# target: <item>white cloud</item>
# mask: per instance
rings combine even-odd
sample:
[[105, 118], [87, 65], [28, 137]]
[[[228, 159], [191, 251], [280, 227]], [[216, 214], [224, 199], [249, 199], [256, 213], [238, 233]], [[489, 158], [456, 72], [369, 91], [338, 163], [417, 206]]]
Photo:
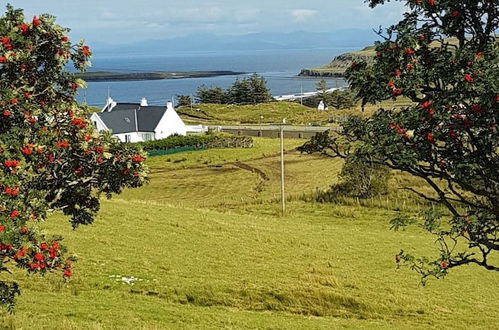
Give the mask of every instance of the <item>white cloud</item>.
[[319, 11], [308, 9], [298, 9], [290, 11], [290, 15], [292, 18], [294, 22], [305, 22], [316, 15]]
[[[58, 24], [72, 28], [72, 39], [86, 38], [89, 42], [127, 42], [133, 40], [158, 39], [208, 31], [218, 34], [240, 34], [250, 32], [269, 32], [278, 31], [282, 32], [299, 30], [310, 31], [333, 31], [337, 29], [348, 28], [370, 29], [380, 25], [387, 26], [399, 20], [401, 11], [406, 10], [402, 2], [393, 1], [386, 5], [372, 9], [362, 0], [254, 0], [250, 1], [230, 0], [144, 0], [137, 1], [127, 0], [96, 0], [74, 1], [46, 0], [41, 1], [25, 0], [7, 0], [16, 7], [25, 8], [27, 18], [46, 12], [56, 15]], [[332, 14], [341, 16], [342, 20], [331, 20]]]

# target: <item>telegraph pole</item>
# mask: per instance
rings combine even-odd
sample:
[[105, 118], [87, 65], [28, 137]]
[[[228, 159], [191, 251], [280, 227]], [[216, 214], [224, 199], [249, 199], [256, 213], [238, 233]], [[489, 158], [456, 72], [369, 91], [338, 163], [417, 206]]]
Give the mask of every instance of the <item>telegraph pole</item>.
[[284, 216], [285, 214], [285, 185], [284, 164], [284, 130], [285, 118], [282, 125], [280, 125], [280, 147], [281, 155], [280, 159], [281, 163], [281, 215]]
[[280, 170], [281, 174], [280, 181], [281, 186], [280, 189], [281, 197], [280, 195], [281, 205], [281, 216], [285, 216], [286, 207], [285, 202], [286, 204], [285, 195], [285, 182], [284, 159], [284, 127], [286, 124], [287, 118], [283, 118], [282, 123], [272, 123], [271, 125], [280, 127], [278, 132], [280, 140]]

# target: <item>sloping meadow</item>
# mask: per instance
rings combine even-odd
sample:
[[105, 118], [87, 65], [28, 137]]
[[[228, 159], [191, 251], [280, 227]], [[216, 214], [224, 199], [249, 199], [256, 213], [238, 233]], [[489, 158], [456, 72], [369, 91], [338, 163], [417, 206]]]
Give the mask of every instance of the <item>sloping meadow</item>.
[[[61, 217], [54, 218], [48, 231], [65, 233], [69, 245], [77, 251], [80, 259], [75, 279], [65, 284], [58, 277], [43, 281], [35, 277], [23, 279], [25, 290], [20, 298], [17, 314], [3, 319], [16, 326], [56, 328], [63, 324], [76, 328], [151, 327], [175, 327], [172, 322], [181, 322], [187, 328], [208, 328], [212, 326], [228, 326], [231, 319], [235, 328], [257, 328], [258, 324], [250, 320], [255, 317], [265, 324], [273, 324], [275, 328], [286, 328], [282, 317], [288, 321], [297, 319], [296, 328], [326, 328], [341, 319], [340, 323], [354, 327], [379, 325], [383, 327], [432, 326], [440, 328], [452, 323], [455, 328], [471, 328], [480, 320], [485, 328], [492, 328], [497, 316], [497, 291], [490, 289], [498, 285], [496, 275], [471, 267], [457, 270], [444, 281], [432, 282], [425, 288], [419, 287], [417, 275], [406, 269], [396, 270], [392, 257], [400, 247], [417, 249], [419, 253], [429, 253], [429, 249], [417, 248], [422, 244], [431, 245], [432, 239], [416, 231], [393, 233], [387, 229], [386, 220], [390, 215], [388, 211], [358, 209], [345, 218], [345, 210], [339, 206], [325, 206], [311, 207], [297, 201], [290, 206], [291, 212], [287, 218], [225, 214], [197, 209], [173, 207], [158, 203], [117, 200], [105, 203], [96, 225], [71, 232]], [[192, 317], [198, 313], [209, 313], [209, 320]]]
[[[373, 328], [495, 328], [499, 306], [498, 279], [496, 274], [471, 266], [455, 270], [444, 280], [432, 281], [425, 287], [420, 287], [418, 275], [406, 268], [397, 269], [393, 256], [402, 248], [419, 254], [432, 255], [434, 239], [415, 229], [399, 232], [390, 232], [388, 221], [396, 213], [388, 207], [313, 203], [291, 197], [286, 217], [278, 217], [278, 157], [274, 154], [279, 141], [256, 139], [254, 149], [217, 149], [151, 158], [151, 184], [138, 190], [131, 190], [111, 201], [105, 201], [95, 224], [73, 231], [62, 216], [56, 214], [46, 224], [47, 233], [64, 235], [67, 244], [78, 256], [74, 279], [66, 283], [56, 276], [48, 276], [49, 281], [35, 277], [21, 277], [23, 290], [15, 315], [3, 317], [4, 326], [19, 328], [107, 329], [112, 328], [178, 329], [257, 328], [288, 329]], [[299, 196], [301, 192], [328, 188], [341, 168], [341, 163], [290, 152], [299, 142], [289, 140], [287, 144], [287, 177], [290, 196]], [[251, 168], [257, 168], [267, 176], [266, 180]], [[244, 168], [234, 166], [235, 161], [247, 164]], [[176, 158], [185, 160], [175, 164]]]

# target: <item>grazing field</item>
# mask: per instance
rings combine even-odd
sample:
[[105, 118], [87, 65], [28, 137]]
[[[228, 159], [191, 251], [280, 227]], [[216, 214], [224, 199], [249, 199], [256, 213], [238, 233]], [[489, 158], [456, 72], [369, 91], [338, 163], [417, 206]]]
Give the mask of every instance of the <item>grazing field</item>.
[[[435, 239], [413, 228], [402, 232], [390, 232], [388, 222], [395, 212], [395, 198], [400, 194], [395, 190], [387, 198], [387, 202], [373, 200], [370, 206], [319, 204], [305, 201], [305, 196], [334, 183], [341, 168], [341, 161], [299, 154], [292, 150], [304, 141], [286, 140], [286, 173], [289, 211], [285, 217], [278, 216], [279, 171], [278, 140], [256, 139], [254, 149], [208, 150], [150, 158], [151, 183], [140, 189], [127, 191], [113, 200], [105, 201], [94, 225], [73, 231], [61, 215], [55, 215], [44, 225], [48, 233], [66, 236], [66, 243], [79, 257], [74, 278], [66, 283], [54, 275], [47, 276], [50, 280], [20, 275], [23, 293], [18, 300], [17, 313], [0, 318], [5, 328], [43, 329], [333, 329], [337, 328], [394, 329], [473, 329], [497, 329], [499, 303], [499, 279], [496, 274], [471, 266], [455, 270], [444, 280], [432, 281], [425, 287], [420, 287], [418, 276], [407, 268], [396, 269], [393, 256], [402, 248], [431, 256]], [[397, 174], [392, 181], [396, 184], [408, 179]]]
[[188, 107], [182, 107], [177, 110], [184, 120], [195, 123], [226, 124], [257, 124], [273, 122], [281, 122], [285, 116], [290, 124], [295, 124], [322, 123], [327, 123], [330, 114], [326, 112], [322, 112], [315, 109], [304, 106], [294, 102], [272, 102], [253, 105], [236, 105], [214, 104], [194, 104], [192, 109]]
[[336, 110], [338, 109], [331, 109], [327, 111], [319, 111], [316, 109], [304, 106], [296, 102], [273, 102], [254, 105], [234, 105], [212, 104], [194, 104], [192, 109], [189, 107], [181, 107], [176, 110], [185, 122], [192, 124], [217, 125], [234, 125], [245, 124], [256, 125], [281, 122], [283, 118], [287, 118], [287, 123], [295, 125], [313, 125], [330, 126], [335, 125], [335, 121], [342, 117], [350, 115], [369, 116], [380, 107], [384, 107], [388, 109], [396, 108], [408, 105], [410, 101], [402, 98], [395, 101], [386, 101], [377, 106], [367, 105], [364, 112], [362, 112], [360, 103], [350, 109]]

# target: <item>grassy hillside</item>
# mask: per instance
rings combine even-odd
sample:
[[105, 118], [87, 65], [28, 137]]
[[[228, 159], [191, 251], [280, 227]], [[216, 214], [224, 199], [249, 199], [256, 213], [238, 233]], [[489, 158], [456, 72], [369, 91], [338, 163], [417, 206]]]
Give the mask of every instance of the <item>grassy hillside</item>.
[[[272, 102], [253, 105], [199, 104], [194, 104], [192, 109], [189, 107], [178, 107], [176, 110], [184, 121], [188, 124], [219, 125], [255, 125], [280, 122], [286, 117], [288, 124], [299, 125], [320, 125], [324, 126], [333, 125], [330, 121], [335, 118], [352, 115], [369, 116], [379, 107], [392, 108], [396, 108], [410, 104], [409, 100], [400, 98], [395, 101], [385, 101], [378, 105], [366, 105], [366, 113], [362, 113], [360, 103], [351, 108], [342, 110], [332, 109], [325, 111], [318, 111], [317, 109], [304, 106], [296, 102]], [[90, 107], [92, 112], [100, 112], [102, 108]]]
[[346, 70], [350, 65], [354, 61], [359, 60], [363, 60], [369, 62], [373, 60], [376, 54], [375, 50], [375, 46], [370, 46], [365, 48], [360, 51], [352, 53], [346, 53], [338, 56], [333, 59], [330, 63], [326, 65], [321, 67], [304, 69], [300, 72], [299, 76], [331, 77], [343, 77]]
[[289, 123], [296, 124], [304, 124], [321, 122], [326, 123], [331, 113], [318, 111], [315, 109], [304, 106], [294, 102], [271, 102], [254, 105], [231, 105], [209, 104], [195, 104], [192, 110], [188, 107], [182, 107], [177, 110], [186, 121], [215, 124], [256, 124], [272, 122], [281, 122], [283, 118], [287, 118]]
[[371, 105], [366, 106], [366, 112], [362, 114], [360, 103], [350, 109], [340, 110], [332, 109], [328, 111], [319, 111], [313, 108], [303, 106], [295, 102], [273, 102], [254, 105], [232, 105], [210, 104], [195, 104], [192, 109], [189, 107], [181, 107], [176, 110], [185, 122], [193, 124], [218, 125], [260, 124], [282, 122], [282, 118], [286, 118], [289, 124], [300, 125], [306, 125], [310, 124], [326, 126], [331, 125], [330, 121], [336, 118], [351, 115], [357, 115], [364, 116], [371, 115], [374, 111], [380, 107], [391, 108], [404, 106], [409, 104], [409, 100], [400, 98], [396, 101], [387, 101], [375, 106]]
[[[17, 314], [0, 318], [5, 328], [46, 329], [310, 329], [360, 328], [373, 329], [414, 328], [491, 329], [496, 327], [499, 292], [490, 289], [499, 286], [498, 275], [472, 266], [456, 270], [445, 280], [430, 282], [427, 287], [418, 286], [418, 276], [408, 269], [396, 270], [392, 257], [402, 248], [424, 254], [433, 253], [434, 238], [414, 229], [396, 233], [389, 231], [387, 220], [394, 215], [399, 193], [395, 190], [386, 200], [370, 201], [370, 206], [326, 205], [303, 202], [301, 197], [317, 188], [324, 189], [336, 180], [342, 162], [298, 154], [292, 150], [303, 141], [286, 140], [286, 175], [289, 200], [287, 217], [278, 217], [278, 140], [256, 139], [255, 149], [210, 150], [150, 158], [148, 162], [152, 170], [151, 183], [141, 189], [127, 191], [116, 199], [103, 202], [102, 209], [94, 225], [73, 231], [61, 215], [54, 215], [46, 224], [46, 232], [64, 234], [67, 244], [81, 258], [75, 268], [75, 278], [66, 283], [51, 275], [44, 278], [20, 276], [23, 292], [19, 299]], [[407, 179], [397, 174], [393, 185]], [[132, 277], [136, 278], [132, 285], [125, 282]]]
[[[180, 206], [209, 208], [215, 210], [223, 210], [270, 202], [279, 196], [280, 165], [279, 156], [279, 139], [262, 139], [256, 138], [255, 147], [251, 149], [225, 149], [197, 151], [151, 158], [149, 164], [153, 178], [148, 186], [138, 190], [127, 190], [120, 198], [129, 200], [152, 201]], [[297, 198], [305, 192], [312, 193], [317, 188], [326, 188], [336, 181], [337, 174], [341, 168], [341, 160], [332, 161], [316, 156], [303, 156], [291, 149], [303, 144], [304, 140], [285, 140], [285, 148], [289, 150], [286, 156], [288, 173], [290, 180], [287, 191], [289, 196]], [[321, 177], [317, 177], [315, 173], [325, 168], [332, 169]]]
[[[301, 76], [324, 77], [343, 77], [346, 70], [354, 61], [361, 61], [372, 62], [376, 54], [375, 46], [369, 46], [357, 52], [343, 54], [336, 57], [328, 64], [320, 67], [303, 69], [302, 70], [299, 75]], [[457, 45], [459, 41], [455, 38], [449, 38], [444, 41], [450, 44]], [[429, 45], [434, 48], [442, 45], [438, 42], [434, 42]]]

